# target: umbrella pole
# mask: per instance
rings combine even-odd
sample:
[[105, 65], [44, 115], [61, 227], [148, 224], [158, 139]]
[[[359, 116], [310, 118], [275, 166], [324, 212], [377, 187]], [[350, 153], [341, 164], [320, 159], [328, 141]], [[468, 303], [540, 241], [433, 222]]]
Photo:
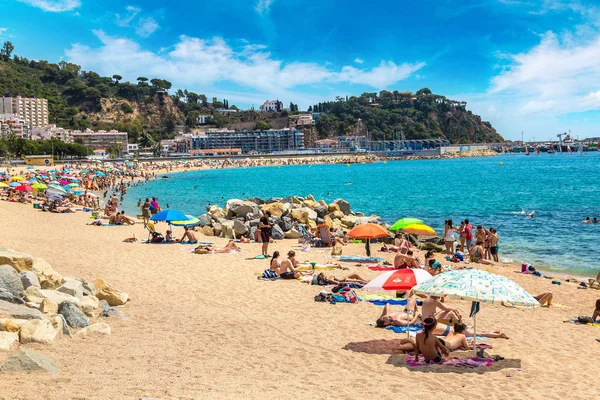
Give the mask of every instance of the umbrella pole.
[[476, 333], [476, 315], [478, 314], [475, 314], [474, 317], [474, 329], [473, 327], [474, 333], [473, 350], [473, 356], [476, 357], [477, 353], [476, 342], [477, 338]]

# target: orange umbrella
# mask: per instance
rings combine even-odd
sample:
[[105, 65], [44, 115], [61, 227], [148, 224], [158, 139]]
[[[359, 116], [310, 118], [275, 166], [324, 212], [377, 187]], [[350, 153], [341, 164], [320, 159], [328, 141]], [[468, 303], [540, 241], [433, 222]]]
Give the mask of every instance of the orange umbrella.
[[368, 224], [363, 224], [356, 227], [349, 231], [347, 235], [351, 237], [369, 239], [388, 236], [389, 232], [388, 230], [379, 225], [371, 223], [366, 223]]

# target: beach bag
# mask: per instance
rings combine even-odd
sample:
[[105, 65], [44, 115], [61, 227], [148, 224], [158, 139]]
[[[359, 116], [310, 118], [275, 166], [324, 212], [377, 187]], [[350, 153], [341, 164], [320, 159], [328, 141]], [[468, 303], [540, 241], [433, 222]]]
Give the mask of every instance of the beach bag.
[[353, 303], [357, 303], [358, 301], [358, 297], [355, 291], [354, 290], [350, 290], [343, 294], [347, 302]]
[[582, 324], [594, 323], [592, 322], [594, 322], [591, 317], [587, 316], [579, 316], [577, 319], [578, 322]]
[[522, 263], [522, 268], [521, 272], [525, 274], [531, 274], [536, 272], [535, 268], [530, 264], [526, 263]]
[[152, 237], [150, 241], [152, 243], [162, 243], [164, 240], [164, 236], [161, 234], [156, 232], [152, 232]]
[[270, 269], [266, 269], [262, 274], [262, 278], [267, 279], [274, 279], [279, 277], [279, 275], [274, 271]]

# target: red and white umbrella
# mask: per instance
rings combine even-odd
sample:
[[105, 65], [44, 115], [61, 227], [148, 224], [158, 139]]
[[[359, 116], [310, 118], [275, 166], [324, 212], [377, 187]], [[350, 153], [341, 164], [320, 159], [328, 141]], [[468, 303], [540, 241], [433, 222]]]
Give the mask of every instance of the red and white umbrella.
[[401, 269], [397, 270], [386, 272], [378, 276], [372, 280], [363, 287], [364, 290], [373, 291], [391, 290], [398, 291], [409, 291], [415, 286], [432, 278], [432, 275], [423, 269]]

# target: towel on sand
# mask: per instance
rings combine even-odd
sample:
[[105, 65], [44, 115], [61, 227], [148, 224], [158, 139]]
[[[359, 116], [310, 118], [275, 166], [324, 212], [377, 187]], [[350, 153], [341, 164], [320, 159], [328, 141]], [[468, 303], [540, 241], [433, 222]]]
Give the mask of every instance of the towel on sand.
[[396, 269], [392, 266], [393, 267], [387, 267], [373, 266], [369, 266], [368, 269], [374, 271], [391, 271]]
[[376, 257], [358, 256], [341, 256], [340, 259], [341, 261], [350, 262], [360, 262], [358, 261], [367, 262], [378, 262], [383, 260], [383, 258]]
[[406, 364], [413, 367], [427, 366], [434, 365], [439, 365], [457, 367], [466, 367], [470, 368], [483, 367], [490, 367], [493, 363], [493, 359], [489, 358], [483, 358], [475, 357], [463, 359], [459, 357], [452, 357], [443, 362], [439, 364], [432, 364], [426, 363], [423, 356], [419, 356], [419, 359], [415, 361], [415, 357], [409, 356], [406, 361]]

